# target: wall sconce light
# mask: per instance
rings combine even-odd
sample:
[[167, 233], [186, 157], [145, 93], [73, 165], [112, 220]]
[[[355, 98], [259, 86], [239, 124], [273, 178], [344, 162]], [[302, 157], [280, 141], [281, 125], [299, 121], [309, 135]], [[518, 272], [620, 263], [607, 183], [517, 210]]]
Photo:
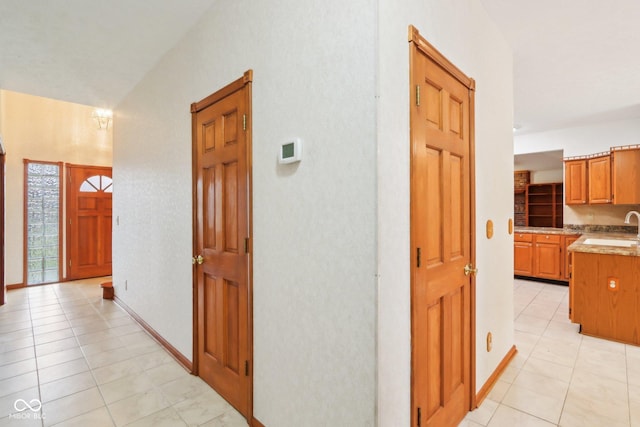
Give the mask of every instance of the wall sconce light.
[[98, 129], [107, 130], [111, 121], [112, 121], [113, 113], [111, 110], [105, 109], [95, 109], [92, 114], [92, 118], [97, 122]]

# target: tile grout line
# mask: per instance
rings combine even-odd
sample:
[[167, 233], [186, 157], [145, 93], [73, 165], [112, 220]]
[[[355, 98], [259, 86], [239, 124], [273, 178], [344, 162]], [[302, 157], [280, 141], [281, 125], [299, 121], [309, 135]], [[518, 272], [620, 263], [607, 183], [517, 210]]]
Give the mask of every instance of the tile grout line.
[[40, 382], [40, 371], [38, 365], [38, 361], [36, 349], [35, 333], [35, 329], [33, 323], [33, 319], [31, 303], [31, 297], [28, 290], [26, 292], [27, 297], [27, 301], [29, 309], [29, 317], [31, 324], [31, 328], [33, 345], [33, 349], [35, 368], [36, 375], [38, 387], [38, 396], [40, 403], [40, 416], [41, 414], [40, 422], [40, 426], [44, 427], [44, 420], [45, 416], [42, 409], [42, 398]]
[[[76, 331], [73, 327], [71, 322], [67, 314], [67, 310], [65, 306], [61, 304], [61, 307], [66, 318], [70, 325], [75, 341], [76, 340], [79, 349], [83, 356], [84, 361], [87, 365], [90, 374], [93, 379], [96, 388], [104, 404], [104, 406], [114, 426], [117, 425], [113, 416], [106, 402], [105, 398], [96, 378], [92, 367], [88, 360], [84, 350], [83, 350]], [[100, 315], [95, 308], [88, 298], [84, 292], [80, 291], [82, 295], [82, 299], [85, 301], [84, 304], [89, 304], [96, 314]], [[71, 419], [88, 413], [92, 411], [89, 411], [82, 414], [78, 414], [71, 418]], [[64, 420], [60, 422], [68, 421], [69, 420]]]

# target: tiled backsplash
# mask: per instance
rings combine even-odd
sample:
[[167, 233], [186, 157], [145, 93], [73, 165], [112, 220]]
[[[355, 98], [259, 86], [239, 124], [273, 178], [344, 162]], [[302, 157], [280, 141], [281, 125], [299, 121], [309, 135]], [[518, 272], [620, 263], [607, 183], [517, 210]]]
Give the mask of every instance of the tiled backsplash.
[[638, 227], [635, 225], [628, 226], [626, 225], [605, 225], [583, 224], [564, 224], [564, 229], [574, 231], [580, 233], [594, 233], [598, 232], [617, 233], [629, 233], [634, 234], [638, 232]]

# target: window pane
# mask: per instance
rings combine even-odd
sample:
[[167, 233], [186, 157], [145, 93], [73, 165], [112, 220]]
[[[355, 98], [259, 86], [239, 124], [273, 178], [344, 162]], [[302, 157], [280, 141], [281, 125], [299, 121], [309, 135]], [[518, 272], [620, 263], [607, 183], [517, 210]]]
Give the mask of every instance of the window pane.
[[96, 192], [98, 191], [97, 188], [90, 184], [88, 181], [84, 181], [81, 186], [80, 188], [80, 192]]

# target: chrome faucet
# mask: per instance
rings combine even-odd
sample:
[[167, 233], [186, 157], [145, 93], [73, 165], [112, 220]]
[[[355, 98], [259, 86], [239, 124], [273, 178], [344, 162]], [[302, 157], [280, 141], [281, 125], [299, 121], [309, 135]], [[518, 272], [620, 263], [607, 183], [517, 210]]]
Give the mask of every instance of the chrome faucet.
[[636, 211], [632, 210], [627, 213], [624, 222], [625, 224], [629, 224], [631, 216], [634, 215], [636, 216], [638, 223], [638, 231], [637, 238], [640, 242], [640, 213]]

